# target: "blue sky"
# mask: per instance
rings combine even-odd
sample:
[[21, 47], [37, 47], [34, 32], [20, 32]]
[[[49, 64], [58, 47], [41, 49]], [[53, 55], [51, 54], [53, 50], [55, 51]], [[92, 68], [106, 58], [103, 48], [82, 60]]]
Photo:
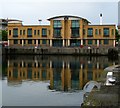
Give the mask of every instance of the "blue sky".
[[91, 23], [92, 24], [99, 24], [99, 14], [102, 13], [103, 15], [103, 24], [118, 24], [118, 0], [98, 0], [97, 2], [94, 0], [84, 0], [84, 2], [81, 0], [3, 0], [1, 1], [0, 12], [2, 17], [0, 18], [11, 18], [18, 19], [22, 20], [24, 24], [39, 24], [38, 19], [42, 19], [42, 24], [48, 24], [50, 23], [46, 20], [49, 18], [58, 15], [74, 15], [82, 17], [88, 19]]

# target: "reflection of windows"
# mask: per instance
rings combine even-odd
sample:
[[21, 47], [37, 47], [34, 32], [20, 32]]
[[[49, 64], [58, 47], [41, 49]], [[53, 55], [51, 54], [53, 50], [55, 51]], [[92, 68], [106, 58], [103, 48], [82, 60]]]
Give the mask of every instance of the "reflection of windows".
[[88, 69], [92, 69], [93, 67], [93, 65], [92, 64], [88, 64]]
[[58, 62], [53, 61], [52, 64], [52, 68], [62, 68], [62, 61], [58, 61]]
[[18, 63], [14, 62], [13, 66], [14, 64], [14, 67], [18, 67]]
[[13, 69], [13, 77], [16, 78], [18, 77], [18, 70], [17, 69]]
[[46, 79], [47, 75], [47, 74], [46, 70], [43, 70], [42, 73], [42, 78], [45, 79]]
[[28, 67], [32, 67], [32, 63], [28, 63]]
[[88, 70], [87, 74], [88, 72], [88, 77], [87, 75], [88, 79], [88, 80], [92, 80], [93, 78], [93, 74], [92, 70]]
[[28, 79], [32, 79], [32, 69], [29, 69], [27, 70], [28, 74], [27, 75]]

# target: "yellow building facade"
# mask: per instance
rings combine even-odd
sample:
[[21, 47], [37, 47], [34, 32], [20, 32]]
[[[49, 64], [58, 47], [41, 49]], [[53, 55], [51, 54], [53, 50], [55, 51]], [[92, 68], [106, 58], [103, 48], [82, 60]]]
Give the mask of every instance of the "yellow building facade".
[[50, 21], [50, 25], [24, 25], [23, 26], [22, 21], [17, 20], [13, 21], [10, 21], [8, 24], [8, 46], [49, 46], [61, 47], [74, 46], [93, 46], [97, 47], [102, 46], [107, 46], [114, 47], [115, 45], [115, 25], [91, 25], [89, 21], [86, 19], [76, 16], [57, 16], [55, 17], [49, 18], [48, 21]]

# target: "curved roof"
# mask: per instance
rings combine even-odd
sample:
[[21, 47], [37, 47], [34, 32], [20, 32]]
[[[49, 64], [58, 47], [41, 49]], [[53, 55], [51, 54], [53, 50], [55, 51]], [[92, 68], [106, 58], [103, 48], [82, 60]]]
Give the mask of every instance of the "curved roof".
[[58, 16], [52, 17], [46, 20], [49, 20], [59, 18], [66, 18], [64, 17], [72, 18], [76, 18], [86, 20], [89, 24], [90, 22], [86, 19], [78, 16], [66, 15], [61, 15], [63, 16]]

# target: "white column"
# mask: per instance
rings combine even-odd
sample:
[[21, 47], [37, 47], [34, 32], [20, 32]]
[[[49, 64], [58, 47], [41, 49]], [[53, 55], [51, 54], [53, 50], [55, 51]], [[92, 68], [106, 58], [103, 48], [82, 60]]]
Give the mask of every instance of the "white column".
[[81, 69], [83, 69], [83, 64], [81, 64]]
[[70, 66], [70, 65], [68, 61], [68, 65], [67, 66], [69, 70]]
[[38, 40], [36, 40], [36, 46], [38, 46]]
[[65, 40], [63, 38], [63, 48], [65, 45]]
[[113, 45], [115, 48], [115, 45], [116, 41], [114, 39], [113, 41]]
[[50, 61], [50, 68], [52, 68], [52, 61]]
[[99, 47], [99, 40], [97, 40], [97, 47]]
[[8, 47], [10, 44], [8, 39], [8, 41]]
[[70, 40], [68, 38], [68, 46], [70, 46]]
[[99, 69], [99, 62], [97, 62], [97, 69]]
[[9, 64], [10, 64], [8, 59], [8, 66], [9, 68]]
[[22, 40], [22, 46], [24, 46], [24, 40]]
[[52, 46], [52, 39], [50, 39], [50, 46]]
[[81, 45], [83, 45], [83, 39], [81, 39]]

